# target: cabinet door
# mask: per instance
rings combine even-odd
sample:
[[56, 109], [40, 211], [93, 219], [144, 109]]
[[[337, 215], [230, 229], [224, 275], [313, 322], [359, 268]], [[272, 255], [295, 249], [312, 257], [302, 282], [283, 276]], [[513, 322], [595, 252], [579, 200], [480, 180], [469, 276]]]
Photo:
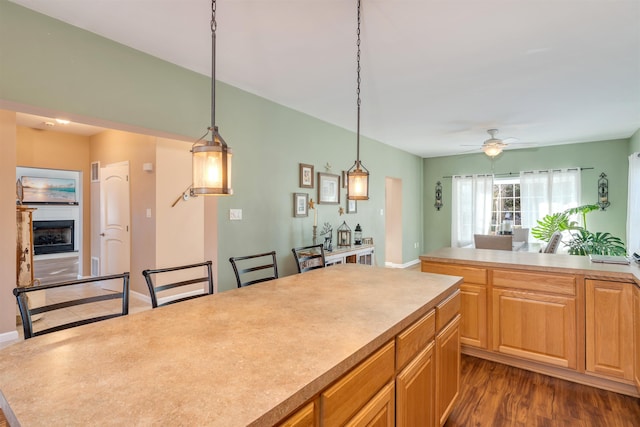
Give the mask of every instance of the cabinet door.
[[462, 318], [461, 321], [461, 343], [467, 345], [487, 349], [487, 291], [485, 285], [464, 284], [460, 285], [461, 299], [461, 305], [460, 310]]
[[577, 365], [576, 308], [576, 297], [543, 294], [505, 289], [493, 289], [493, 350], [498, 352], [553, 365], [569, 368], [576, 369]]
[[351, 420], [345, 424], [345, 427], [394, 427], [394, 385], [391, 381], [377, 393]]
[[316, 418], [316, 401], [314, 401], [309, 403], [300, 409], [280, 425], [280, 427], [317, 427]]
[[633, 379], [633, 289], [631, 283], [624, 283], [590, 280], [586, 280], [586, 369], [590, 372], [629, 380]]
[[396, 427], [410, 427], [414, 426], [429, 427], [434, 426], [435, 418], [434, 406], [435, 400], [434, 392], [435, 380], [435, 366], [434, 341], [420, 352], [398, 375], [396, 381]]
[[437, 334], [435, 343], [436, 381], [435, 406], [436, 412], [436, 425], [441, 426], [444, 424], [458, 398], [460, 389], [460, 366], [461, 362], [460, 347], [460, 315], [458, 315], [443, 329]]

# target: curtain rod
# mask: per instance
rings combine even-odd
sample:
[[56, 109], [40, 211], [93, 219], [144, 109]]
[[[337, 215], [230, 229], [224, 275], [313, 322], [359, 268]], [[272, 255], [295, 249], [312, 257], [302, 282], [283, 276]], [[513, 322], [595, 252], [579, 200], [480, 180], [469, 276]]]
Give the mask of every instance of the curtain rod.
[[[519, 176], [521, 172], [508, 172], [504, 173], [499, 173], [493, 175], [495, 176]], [[521, 173], [547, 172], [551, 171], [554, 172], [559, 172], [563, 169], [546, 169], [548, 170], [530, 171], [525, 171]], [[581, 167], [579, 168], [567, 168], [564, 170], [591, 170], [595, 167]], [[492, 174], [475, 174], [478, 176], [488, 176]], [[451, 178], [454, 176], [451, 175], [447, 176], [442, 176], [443, 179], [447, 178]], [[473, 175], [459, 175], [466, 177], [470, 177]], [[640, 153], [639, 156], [640, 158]]]

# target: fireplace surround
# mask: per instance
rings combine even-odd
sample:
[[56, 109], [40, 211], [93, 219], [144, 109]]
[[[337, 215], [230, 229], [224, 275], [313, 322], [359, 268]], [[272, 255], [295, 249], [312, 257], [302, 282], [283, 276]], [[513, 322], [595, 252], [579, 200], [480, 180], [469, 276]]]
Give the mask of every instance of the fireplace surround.
[[61, 253], [70, 252], [74, 252], [74, 243], [75, 227], [74, 220], [45, 220], [37, 221], [33, 220], [33, 231], [34, 255]]

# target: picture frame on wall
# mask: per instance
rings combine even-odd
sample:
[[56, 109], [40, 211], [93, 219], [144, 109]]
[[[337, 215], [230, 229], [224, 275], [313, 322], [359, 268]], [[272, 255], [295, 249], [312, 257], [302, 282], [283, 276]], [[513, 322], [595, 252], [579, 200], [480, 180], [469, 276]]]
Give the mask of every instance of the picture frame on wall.
[[312, 165], [300, 163], [299, 166], [299, 188], [314, 188], [314, 166]]
[[294, 193], [293, 198], [293, 207], [294, 217], [308, 217], [308, 212], [309, 198], [307, 193]]
[[340, 175], [318, 172], [318, 204], [340, 204]]
[[346, 213], [349, 214], [353, 214], [357, 213], [357, 201], [355, 200], [351, 200], [347, 198], [346, 201]]

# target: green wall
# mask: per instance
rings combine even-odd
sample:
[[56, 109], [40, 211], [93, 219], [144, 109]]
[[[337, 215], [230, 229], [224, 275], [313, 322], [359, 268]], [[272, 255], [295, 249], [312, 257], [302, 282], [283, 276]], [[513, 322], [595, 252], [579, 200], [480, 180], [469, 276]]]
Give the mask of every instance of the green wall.
[[[587, 218], [588, 228], [592, 231], [606, 231], [625, 240], [626, 236], [626, 225], [629, 139], [617, 140], [513, 150], [506, 150], [499, 156], [493, 160], [482, 153], [462, 156], [453, 156], [424, 159], [424, 203], [425, 207], [424, 226], [424, 246], [427, 251], [450, 245], [451, 237], [451, 179], [443, 177], [460, 174], [487, 173], [492, 172], [496, 174], [553, 168], [584, 167], [592, 167], [595, 169], [583, 170], [581, 178], [582, 188], [581, 192], [582, 204], [589, 204], [597, 202], [597, 183], [600, 173], [605, 172], [609, 180], [609, 197], [612, 205], [605, 211], [595, 211], [588, 214]], [[444, 206], [439, 212], [434, 209], [434, 189], [437, 181], [442, 181]]]
[[[72, 117], [97, 119], [115, 123], [115, 128], [126, 130], [129, 125], [159, 135], [165, 133], [181, 136], [187, 141], [198, 138], [210, 123], [210, 79], [206, 77], [8, 2], [0, 0], [0, 101], [66, 113]], [[355, 158], [355, 134], [219, 82], [217, 86], [216, 117], [222, 135], [234, 151], [233, 184], [235, 195], [221, 198], [218, 204], [218, 256], [220, 289], [235, 287], [231, 268], [227, 260], [231, 256], [248, 254], [276, 249], [281, 275], [293, 273], [295, 268], [290, 250], [294, 246], [311, 243], [313, 217], [293, 218], [293, 192], [308, 192], [316, 201], [317, 193], [298, 188], [298, 163], [314, 164], [316, 172], [324, 172], [324, 165], [329, 163], [336, 174], [351, 167]], [[422, 248], [422, 159], [367, 138], [361, 138], [361, 159], [370, 172], [370, 201], [358, 203], [358, 213], [339, 216], [337, 205], [320, 205], [318, 222], [331, 222], [335, 230], [345, 219], [352, 229], [360, 222], [366, 236], [372, 236], [376, 245], [377, 265], [384, 265], [384, 216], [379, 214], [385, 203], [384, 177], [401, 178], [403, 183], [403, 262], [417, 259], [421, 249], [414, 249], [413, 242], [419, 241]], [[243, 221], [229, 221], [229, 208], [243, 209]], [[191, 177], [177, 177], [187, 184]], [[341, 206], [345, 206], [343, 194]]]

